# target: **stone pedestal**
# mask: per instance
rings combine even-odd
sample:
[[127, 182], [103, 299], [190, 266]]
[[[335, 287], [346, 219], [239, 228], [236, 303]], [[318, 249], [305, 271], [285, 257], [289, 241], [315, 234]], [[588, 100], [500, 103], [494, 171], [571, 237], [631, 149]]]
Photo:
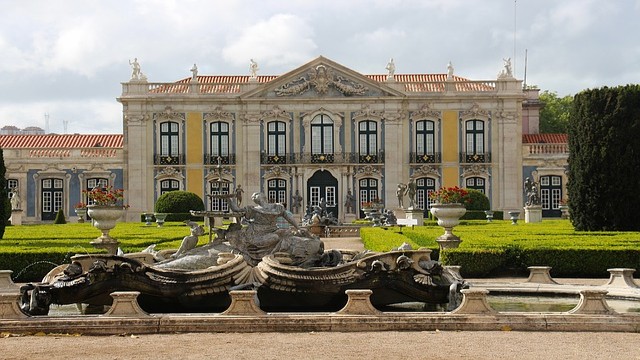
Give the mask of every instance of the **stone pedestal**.
[[492, 314], [497, 312], [488, 304], [487, 297], [489, 291], [485, 289], [478, 289], [472, 288], [470, 289], [462, 289], [461, 292], [463, 295], [463, 300], [461, 305], [456, 309], [451, 312], [454, 314]]
[[529, 205], [531, 206], [526, 206], [524, 207], [525, 213], [525, 223], [537, 223], [542, 222], [542, 207], [539, 205]]
[[110, 294], [113, 298], [113, 302], [109, 310], [103, 316], [135, 317], [141, 317], [150, 316], [145, 311], [141, 309], [137, 301], [137, 298], [141, 292], [133, 291], [120, 291], [118, 292], [114, 292]]
[[345, 315], [378, 315], [382, 313], [372, 305], [370, 301], [370, 297], [373, 292], [369, 289], [350, 289], [345, 291], [348, 298], [347, 303], [342, 309], [338, 311], [338, 314]]
[[223, 312], [222, 315], [258, 316], [267, 314], [258, 306], [257, 290], [233, 290], [228, 293], [231, 297], [231, 303], [228, 309]]
[[15, 226], [22, 225], [22, 221], [23, 211], [22, 209], [12, 209], [11, 212], [11, 219], [10, 217], [11, 224]]
[[609, 307], [605, 299], [605, 295], [609, 292], [605, 290], [580, 290], [580, 300], [577, 306], [573, 309], [567, 312], [573, 314], [597, 314], [601, 315], [608, 314], [615, 314], [615, 311]]
[[357, 219], [356, 214], [351, 214], [349, 213], [344, 215], [344, 219], [343, 223], [348, 224], [354, 223], [353, 222]]
[[611, 268], [606, 270], [610, 273], [610, 277], [605, 286], [615, 287], [626, 288], [640, 288], [633, 280], [633, 274], [636, 270], [632, 268]]
[[530, 272], [527, 282], [531, 283], [552, 284], [557, 284], [557, 282], [551, 278], [550, 273], [551, 267], [547, 266], [530, 266], [528, 268]]
[[11, 278], [13, 271], [9, 270], [0, 270], [0, 292], [19, 292], [19, 286], [14, 283]]
[[414, 208], [406, 208], [408, 209], [403, 209], [405, 216], [406, 219], [413, 219], [417, 220], [417, 226], [423, 226], [424, 224], [424, 212], [422, 209]]

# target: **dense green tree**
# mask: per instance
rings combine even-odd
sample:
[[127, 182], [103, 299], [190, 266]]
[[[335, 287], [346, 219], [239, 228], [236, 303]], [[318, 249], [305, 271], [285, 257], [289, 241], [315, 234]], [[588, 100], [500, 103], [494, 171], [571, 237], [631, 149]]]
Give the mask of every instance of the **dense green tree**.
[[551, 92], [544, 90], [539, 96], [540, 101], [544, 104], [540, 111], [539, 117], [540, 115], [539, 133], [566, 133], [573, 101], [573, 97], [569, 95], [560, 98], [556, 92]]
[[599, 231], [597, 230], [636, 231], [640, 230], [637, 207], [640, 202], [637, 171], [640, 167], [640, 99], [640, 85], [628, 85], [619, 87], [586, 90], [576, 95], [568, 127], [569, 143], [569, 175], [568, 190], [571, 219], [576, 230]]
[[6, 206], [9, 202], [7, 191], [7, 182], [5, 177], [6, 173], [6, 169], [4, 161], [3, 151], [0, 147], [0, 239], [2, 239], [4, 234], [7, 221], [11, 213], [10, 206]]

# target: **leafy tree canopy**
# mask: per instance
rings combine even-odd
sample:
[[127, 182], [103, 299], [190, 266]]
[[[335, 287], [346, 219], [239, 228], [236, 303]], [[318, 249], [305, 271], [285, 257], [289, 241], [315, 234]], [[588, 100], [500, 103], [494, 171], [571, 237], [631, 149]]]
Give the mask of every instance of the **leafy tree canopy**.
[[572, 105], [573, 103], [573, 96], [569, 95], [560, 98], [557, 93], [546, 90], [539, 95], [540, 100], [544, 105], [540, 111], [540, 122], [539, 129], [540, 133], [567, 133], [567, 129]]

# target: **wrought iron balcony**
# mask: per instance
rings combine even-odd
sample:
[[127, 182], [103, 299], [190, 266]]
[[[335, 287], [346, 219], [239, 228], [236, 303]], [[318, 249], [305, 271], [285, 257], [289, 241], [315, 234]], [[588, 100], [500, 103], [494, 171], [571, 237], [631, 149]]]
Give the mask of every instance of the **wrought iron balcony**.
[[489, 152], [479, 154], [467, 153], [463, 153], [460, 153], [460, 163], [490, 163], [491, 161], [491, 153]]
[[437, 152], [437, 153], [428, 154], [412, 152], [410, 154], [410, 163], [441, 163], [441, 153]]
[[219, 163], [222, 165], [229, 165], [236, 164], [236, 154], [220, 155], [204, 154], [204, 164], [207, 165], [216, 165]]
[[154, 154], [154, 165], [181, 165], [185, 164], [185, 158], [184, 154], [166, 155], [160, 155], [156, 154], [155, 156]]
[[290, 153], [274, 155], [269, 155], [265, 153], [261, 153], [261, 164], [267, 165], [276, 164], [320, 164], [324, 163], [343, 164], [372, 163], [384, 163], [384, 151], [380, 150], [377, 154], [362, 155], [358, 153], [346, 153], [324, 154], [294, 153]]

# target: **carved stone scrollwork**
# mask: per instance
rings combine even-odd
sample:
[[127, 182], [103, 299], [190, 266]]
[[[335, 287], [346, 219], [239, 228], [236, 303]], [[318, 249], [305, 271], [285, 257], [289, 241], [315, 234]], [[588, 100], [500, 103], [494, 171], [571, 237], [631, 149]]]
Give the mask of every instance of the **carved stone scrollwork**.
[[441, 115], [440, 111], [438, 111], [432, 110], [430, 105], [429, 104], [425, 104], [417, 111], [412, 113], [410, 117], [410, 119], [414, 121], [427, 119], [431, 119], [435, 120], [439, 119]]
[[517, 119], [516, 112], [505, 111], [500, 111], [498, 114], [501, 123], [516, 123]]
[[299, 95], [304, 93], [313, 87], [319, 95], [323, 95], [327, 93], [330, 87], [334, 88], [338, 91], [347, 96], [356, 95], [363, 95], [369, 90], [365, 86], [342, 76], [337, 76], [333, 74], [333, 70], [323, 65], [318, 65], [307, 73], [306, 77], [303, 76], [286, 84], [274, 90], [277, 96], [286, 96]]
[[489, 177], [491, 176], [486, 166], [481, 165], [477, 164], [472, 164], [474, 165], [463, 166], [462, 169], [462, 174], [459, 176], [462, 178], [473, 176]]
[[469, 110], [462, 111], [461, 113], [461, 117], [463, 120], [466, 119], [475, 119], [479, 118], [484, 119], [488, 119], [489, 117], [489, 112], [486, 110], [481, 109], [480, 105], [478, 103], [474, 103]]
[[158, 113], [154, 113], [154, 120], [183, 120], [183, 122], [186, 118], [185, 113], [180, 113], [176, 112], [169, 106], [167, 106], [163, 112]]
[[439, 178], [441, 175], [437, 167], [432, 166], [428, 165], [422, 165], [421, 167], [415, 168], [413, 172], [413, 176], [416, 177], [429, 176]]
[[234, 118], [232, 113], [223, 110], [221, 106], [217, 106], [212, 112], [209, 112], [205, 113], [203, 117], [205, 121], [233, 121]]
[[369, 119], [382, 119], [384, 115], [384, 113], [380, 111], [374, 110], [371, 109], [370, 105], [366, 104], [363, 104], [360, 110], [354, 113], [354, 119], [364, 118]]
[[289, 121], [291, 118], [290, 114], [276, 105], [270, 110], [266, 111], [261, 114], [261, 119], [278, 120]]
[[149, 117], [142, 114], [127, 114], [125, 115], [126, 123], [129, 125], [140, 125]]
[[368, 175], [366, 176], [376, 175], [380, 176], [381, 174], [380, 170], [377, 168], [370, 165], [366, 165], [357, 168], [355, 174], [358, 175]]
[[248, 113], [250, 114], [246, 114], [243, 116], [242, 117], [246, 125], [247, 124], [256, 125], [260, 123], [262, 120], [261, 115], [256, 113]]
[[404, 118], [404, 113], [401, 111], [397, 112], [384, 112], [383, 116], [386, 124], [399, 124], [401, 123], [403, 118]]
[[284, 176], [290, 176], [290, 169], [288, 168], [283, 167], [279, 166], [274, 166], [265, 170], [264, 178], [280, 178]]

